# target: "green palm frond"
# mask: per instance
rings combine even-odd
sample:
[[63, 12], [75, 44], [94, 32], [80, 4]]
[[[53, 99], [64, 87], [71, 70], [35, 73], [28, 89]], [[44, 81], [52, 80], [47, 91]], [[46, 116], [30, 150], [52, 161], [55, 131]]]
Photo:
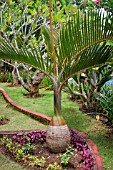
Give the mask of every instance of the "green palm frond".
[[[9, 59], [25, 63], [25, 64], [32, 65], [34, 67], [38, 68], [42, 71], [45, 72], [45, 69], [47, 73], [52, 69], [51, 66], [51, 64], [49, 60], [48, 62], [49, 58], [47, 54], [45, 58], [44, 55], [41, 51], [39, 47], [37, 47], [32, 44], [32, 48], [31, 46], [27, 46], [22, 44], [20, 49], [17, 49], [13, 44], [8, 42], [9, 41], [5, 39], [5, 38], [0, 36], [0, 58]], [[18, 41], [21, 45], [21, 40], [18, 39]]]
[[106, 62], [106, 61], [113, 53], [113, 47], [111, 46], [106, 45], [106, 42], [102, 43], [104, 44], [95, 44], [86, 50], [81, 53], [78, 57], [79, 58], [77, 62], [76, 58], [74, 59], [73, 60], [71, 64], [68, 67], [68, 65], [63, 69], [65, 70], [63, 74], [63, 78], [64, 80], [69, 78], [73, 76], [75, 74], [83, 70], [88, 68], [97, 66]]
[[63, 28], [60, 33], [59, 47], [57, 47], [57, 56], [61, 67], [63, 67], [67, 65], [67, 63], [70, 64], [73, 60], [74, 59], [78, 60], [78, 58], [79, 54], [80, 54], [88, 48], [95, 44], [105, 41], [112, 40], [113, 42], [113, 30], [111, 24], [110, 24], [108, 19], [104, 17], [104, 14], [101, 14], [98, 10], [97, 12], [93, 11], [90, 11], [86, 13], [83, 13], [81, 17], [79, 10], [76, 15], [71, 19], [68, 22]]
[[[52, 48], [51, 42], [50, 31], [50, 27], [48, 25], [44, 25], [41, 30], [42, 30], [42, 33], [44, 37], [46, 48], [47, 52], [51, 54], [52, 53], [51, 49], [52, 50], [51, 46]], [[57, 46], [60, 32], [61, 31], [57, 28], [58, 29], [54, 28], [53, 28], [53, 32], [54, 42], [55, 46]]]
[[[55, 30], [53, 31], [54, 35], [54, 40], [55, 44], [54, 44], [58, 69], [61, 78], [61, 74], [64, 78], [64, 81], [71, 76], [78, 72], [93, 66], [104, 63], [109, 57], [113, 51], [113, 46], [108, 45], [107, 47], [106, 43], [108, 41], [113, 41], [113, 32], [112, 25], [107, 18], [107, 16], [105, 17], [98, 11], [90, 11], [86, 13], [77, 12], [63, 27], [60, 31], [60, 33]], [[43, 38], [45, 39], [46, 55], [42, 51], [41, 53], [40, 47], [32, 44], [32, 46], [26, 46], [22, 44], [21, 48], [20, 49], [16, 49], [16, 47], [5, 39], [4, 37], [0, 36], [0, 57], [1, 59], [5, 58], [22, 62], [33, 66], [38, 68], [42, 71], [48, 74], [52, 73], [53, 75], [53, 60], [54, 60], [53, 56], [51, 52], [51, 41], [49, 32], [49, 28], [45, 26], [45, 27], [42, 28]], [[105, 42], [105, 43], [100, 44], [101, 42]]]

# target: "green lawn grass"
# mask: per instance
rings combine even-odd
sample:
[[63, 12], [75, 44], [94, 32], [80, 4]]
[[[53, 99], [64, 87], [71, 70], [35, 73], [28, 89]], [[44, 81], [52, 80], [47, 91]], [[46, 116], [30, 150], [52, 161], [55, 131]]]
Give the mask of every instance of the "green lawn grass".
[[0, 170], [26, 170], [21, 166], [20, 166], [16, 163], [12, 161], [7, 157], [4, 155], [0, 153]]
[[[112, 134], [111, 138], [106, 138], [105, 136], [108, 129], [107, 129], [105, 125], [104, 125], [99, 121], [97, 121], [79, 111], [79, 105], [75, 103], [68, 100], [67, 95], [67, 94], [63, 92], [62, 95], [62, 112], [64, 119], [65, 117], [66, 122], [70, 128], [75, 128], [79, 130], [84, 132], [89, 135], [89, 136], [95, 143], [98, 146], [100, 155], [101, 155], [104, 161], [104, 169], [107, 170], [112, 170], [113, 168], [113, 141], [113, 136]], [[20, 105], [21, 105], [35, 111], [45, 114], [49, 116], [52, 116], [53, 112], [53, 92], [51, 91], [40, 90], [41, 95], [42, 94], [44, 94], [46, 95], [40, 98], [32, 99], [23, 97], [23, 93], [27, 93], [26, 92], [22, 87], [7, 87], [7, 85], [6, 83], [2, 83], [0, 86], [1, 87], [6, 90], [7, 93], [12, 99], [13, 100]], [[22, 123], [21, 121], [20, 124]]]
[[6, 102], [3, 98], [3, 97], [0, 93], [0, 119], [1, 117], [8, 118], [10, 121], [8, 123], [1, 126], [0, 127], [0, 131], [16, 130], [20, 130], [27, 129], [25, 130], [36, 129], [40, 129], [38, 128], [42, 129], [42, 128], [44, 129], [48, 127], [44, 125], [38, 121], [30, 118], [30, 117], [24, 114], [23, 113], [16, 110], [7, 103]]

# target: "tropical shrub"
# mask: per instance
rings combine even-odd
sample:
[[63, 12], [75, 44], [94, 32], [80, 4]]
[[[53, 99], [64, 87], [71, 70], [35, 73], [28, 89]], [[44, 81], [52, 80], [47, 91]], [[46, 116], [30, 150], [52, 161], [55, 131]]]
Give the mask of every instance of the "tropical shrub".
[[99, 94], [99, 99], [98, 97], [99, 101], [99, 104], [103, 109], [106, 113], [106, 115], [111, 123], [113, 124], [113, 86], [109, 85], [105, 85], [102, 89], [100, 93]]
[[51, 80], [46, 76], [45, 76], [41, 83], [40, 87], [42, 87], [43, 89], [43, 87], [47, 89], [48, 90], [52, 90], [53, 89], [53, 85]]
[[98, 111], [99, 113], [100, 108], [97, 103], [99, 102], [97, 100], [98, 94], [105, 83], [111, 79], [111, 75], [113, 71], [113, 69], [111, 65], [103, 65], [103, 66], [87, 69], [87, 70], [81, 73], [79, 73], [72, 78], [73, 79], [68, 80], [68, 84], [65, 85], [65, 89], [68, 93], [72, 99], [79, 99], [84, 107], [82, 108], [86, 108], [89, 111]]

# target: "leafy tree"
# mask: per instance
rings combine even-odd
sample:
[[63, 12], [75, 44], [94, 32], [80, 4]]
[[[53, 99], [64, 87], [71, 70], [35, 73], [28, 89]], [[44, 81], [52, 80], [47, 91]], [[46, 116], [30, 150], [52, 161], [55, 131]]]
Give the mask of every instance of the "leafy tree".
[[[25, 1], [27, 0], [21, 1], [20, 1], [13, 0], [2, 3], [1, 2], [0, 12], [0, 19], [1, 17], [0, 23], [1, 21], [0, 28], [1, 28], [0, 31], [1, 35], [5, 37], [19, 49], [20, 48], [20, 44], [18, 42], [18, 38], [21, 38], [22, 42], [27, 45], [32, 42], [36, 43], [36, 39], [38, 39], [40, 34], [40, 29], [41, 25], [45, 22], [46, 18], [49, 17], [46, 9], [47, 4], [44, 4], [44, 2], [38, 1], [29, 1], [31, 0]], [[39, 83], [40, 85], [42, 79], [44, 76], [43, 72], [42, 74], [41, 72], [34, 75], [31, 79], [30, 83], [25, 83], [22, 77], [20, 77], [19, 68], [18, 70], [20, 64], [19, 64], [16, 62], [12, 63], [5, 61], [5, 62], [9, 63], [9, 69], [11, 64], [11, 70], [13, 68], [12, 74], [13, 80], [13, 85], [18, 85], [17, 76], [20, 81], [23, 87], [29, 92], [31, 97], [37, 97], [39, 94]], [[45, 19], [45, 15], [46, 13], [46, 17]], [[39, 76], [39, 78], [36, 77]], [[39, 81], [40, 78], [40, 83]], [[43, 4], [43, 8], [42, 6]]]
[[110, 57], [113, 51], [113, 47], [105, 43], [113, 40], [113, 30], [108, 23], [109, 21], [103, 17], [103, 14], [96, 10], [84, 12], [79, 10], [72, 16], [68, 20], [60, 29], [52, 27], [52, 9], [51, 0], [49, 2], [50, 26], [47, 24], [44, 25], [41, 30], [41, 34], [43, 38], [46, 50], [45, 56], [43, 58], [43, 53], [40, 49], [40, 43], [37, 39], [37, 45], [32, 43], [32, 47], [29, 43], [26, 47], [26, 44], [20, 41], [22, 40], [18, 38], [18, 42], [20, 45], [20, 49], [16, 48], [14, 44], [6, 39], [6, 37], [0, 36], [0, 58], [4, 58], [11, 59], [25, 63], [33, 66], [37, 68], [50, 78], [53, 83], [54, 97], [54, 114], [48, 127], [46, 138], [47, 145], [51, 151], [56, 152], [60, 152], [64, 151], [70, 142], [70, 133], [67, 125], [62, 116], [61, 103], [61, 91], [63, 86], [69, 78], [73, 77], [75, 74], [91, 67], [94, 67], [103, 63]]
[[[7, 1], [4, 3], [1, 2], [0, 12], [0, 16], [1, 20], [0, 19], [1, 24], [0, 25], [1, 35], [5, 37], [17, 47], [15, 48], [20, 48], [20, 44], [18, 42], [18, 38], [22, 38], [21, 39], [26, 45], [34, 43], [37, 43], [38, 38], [40, 41], [40, 31], [41, 27], [44, 23], [45, 22], [49, 22], [49, 16], [48, 9], [47, 0], [39, 1], [38, 0], [32, 1], [31, 0], [25, 1], [27, 0], [22, 1], [10, 0], [11, 1]], [[25, 83], [22, 77], [20, 77], [19, 70], [18, 63], [14, 61], [14, 65], [10, 59], [10, 62], [5, 61], [5, 62], [10, 69], [12, 73], [13, 81], [13, 85], [17, 85], [18, 83], [17, 76], [20, 81], [22, 85], [26, 90], [30, 92], [30, 96], [37, 96], [38, 94], [39, 85], [33, 84], [32, 80], [31, 83]], [[57, 26], [59, 22], [59, 24], [64, 22], [70, 13], [71, 14], [73, 11], [70, 3], [65, 1], [58, 2], [60, 1], [53, 1], [54, 4], [53, 9], [53, 17], [54, 25]], [[41, 50], [44, 51], [44, 46], [43, 41], [42, 39], [42, 43], [40, 46]], [[42, 73], [38, 74], [34, 74], [33, 78], [37, 79], [37, 75], [40, 77]], [[25, 64], [23, 68], [26, 68]], [[64, 12], [65, 10], [65, 16], [64, 14], [63, 16]], [[38, 80], [34, 81], [37, 82], [37, 81]]]

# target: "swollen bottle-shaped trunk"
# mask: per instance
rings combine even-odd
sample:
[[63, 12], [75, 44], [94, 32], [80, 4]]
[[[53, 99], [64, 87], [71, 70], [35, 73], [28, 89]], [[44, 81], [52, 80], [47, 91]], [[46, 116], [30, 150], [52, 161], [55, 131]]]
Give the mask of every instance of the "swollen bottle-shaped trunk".
[[49, 149], [51, 151], [55, 153], [61, 152], [65, 151], [68, 146], [69, 146], [70, 142], [70, 133], [68, 127], [63, 118], [61, 114], [61, 93], [58, 93], [57, 87], [54, 87], [54, 116], [53, 116], [51, 121], [48, 127], [47, 133], [46, 136], [46, 142]]

